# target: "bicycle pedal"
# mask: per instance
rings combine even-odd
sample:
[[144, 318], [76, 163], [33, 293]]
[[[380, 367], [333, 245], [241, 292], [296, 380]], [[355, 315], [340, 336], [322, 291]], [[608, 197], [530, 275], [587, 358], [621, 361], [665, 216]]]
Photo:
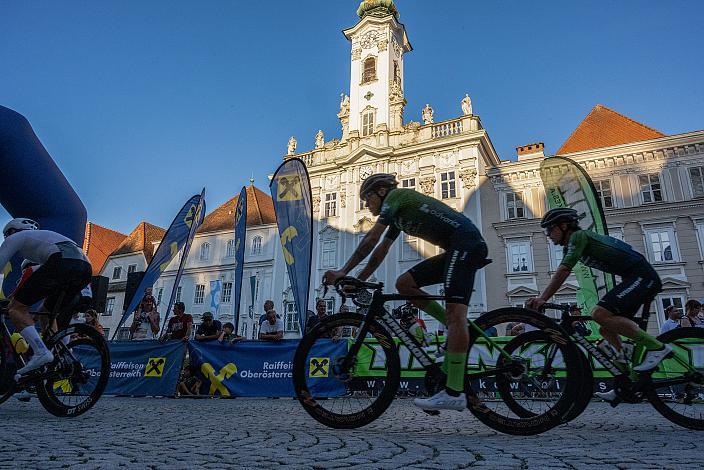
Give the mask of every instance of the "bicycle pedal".
[[422, 411], [429, 415], [433, 416], [437, 416], [441, 413], [440, 412], [439, 410], [424, 410], [426, 409], [422, 410]]

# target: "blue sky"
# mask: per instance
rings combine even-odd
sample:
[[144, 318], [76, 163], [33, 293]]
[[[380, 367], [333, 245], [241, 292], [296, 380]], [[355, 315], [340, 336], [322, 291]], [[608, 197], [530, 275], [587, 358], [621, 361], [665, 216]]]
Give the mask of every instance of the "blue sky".
[[[290, 135], [298, 137], [298, 152], [312, 149], [316, 131], [322, 128], [328, 141], [341, 135], [337, 114], [340, 92], [349, 93], [349, 44], [340, 31], [355, 24], [358, 1], [111, 1], [0, 1], [0, 103], [25, 115], [86, 205], [90, 220], [128, 234], [141, 219], [166, 227], [186, 199], [206, 185], [209, 211], [235, 195], [253, 174], [256, 186], [268, 191], [267, 177], [281, 161]], [[704, 2], [698, 1], [485, 1], [441, 1], [399, 0], [397, 6], [414, 50], [405, 56], [406, 120], [418, 120], [425, 102], [434, 107], [436, 122], [460, 115], [459, 99], [467, 92], [502, 159], [515, 159], [515, 146], [544, 140], [547, 153], [553, 153], [595, 104], [600, 103], [670, 135], [704, 128], [704, 63], [700, 58], [704, 43], [697, 21], [704, 16]]]

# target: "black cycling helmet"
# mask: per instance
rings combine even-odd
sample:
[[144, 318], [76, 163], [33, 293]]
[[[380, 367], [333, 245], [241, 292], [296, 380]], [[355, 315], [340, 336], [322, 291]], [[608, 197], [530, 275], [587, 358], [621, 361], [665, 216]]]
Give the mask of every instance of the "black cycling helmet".
[[581, 218], [575, 209], [564, 207], [566, 208], [554, 208], [549, 210], [543, 217], [540, 223], [540, 228], [547, 228], [561, 222], [578, 222]]
[[363, 200], [368, 194], [381, 188], [395, 188], [399, 185], [394, 175], [385, 173], [378, 173], [370, 176], [362, 183], [360, 190], [360, 196]]

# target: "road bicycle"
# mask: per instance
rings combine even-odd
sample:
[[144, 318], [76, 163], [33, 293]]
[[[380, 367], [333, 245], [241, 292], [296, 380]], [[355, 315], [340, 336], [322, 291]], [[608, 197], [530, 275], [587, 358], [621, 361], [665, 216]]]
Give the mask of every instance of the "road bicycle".
[[[10, 398], [14, 393], [29, 389], [35, 391], [40, 402], [49, 413], [62, 417], [73, 417], [81, 415], [94, 406], [106, 387], [110, 372], [110, 358], [107, 344], [103, 336], [92, 327], [81, 323], [65, 325], [74, 312], [74, 307], [68, 307], [56, 312], [48, 313], [30, 312], [35, 315], [46, 315], [49, 321], [41, 333], [45, 343], [54, 356], [54, 361], [39, 369], [32, 371], [16, 380], [16, 371], [26, 364], [24, 355], [17, 352], [12, 343], [11, 334], [5, 321], [9, 301], [5, 300], [0, 303], [0, 404]], [[64, 295], [60, 294], [57, 305], [61, 305]], [[51, 327], [57, 319], [58, 331]]]
[[[334, 283], [337, 293], [344, 299], [348, 297], [359, 307], [358, 313], [340, 313], [325, 318], [302, 337], [294, 357], [293, 378], [295, 393], [304, 408], [318, 422], [333, 428], [357, 428], [370, 423], [382, 415], [394, 399], [399, 386], [401, 370], [399, 349], [393, 338], [398, 337], [399, 345], [405, 347], [425, 371], [425, 390], [431, 395], [444, 388], [446, 377], [441, 368], [420, 345], [393, 317], [384, 307], [384, 302], [419, 299], [457, 301], [457, 298], [442, 296], [410, 296], [382, 293], [383, 283], [369, 283], [350, 277], [343, 277]], [[502, 309], [482, 315], [469, 323], [469, 363], [465, 383], [468, 410], [483, 423], [494, 429], [507, 434], [530, 435], [546, 431], [564, 422], [574, 404], [581, 381], [577, 374], [581, 369], [581, 357], [578, 349], [556, 322], [540, 314], [522, 309]], [[551, 389], [541, 397], [540, 407], [533, 408], [531, 416], [516, 415], [506, 403], [507, 397], [519, 394], [511, 400], [521, 400], [527, 389], [519, 387], [529, 370], [525, 358], [514, 354], [485, 333], [488, 328], [510, 322], [528, 324], [541, 330], [541, 339], [556, 349], [563, 364], [559, 389]], [[340, 331], [347, 346], [338, 356], [321, 358], [319, 346], [329, 344]], [[478, 390], [477, 382], [491, 380], [500, 397], [489, 396]], [[373, 388], [365, 387], [370, 369], [382, 375]], [[542, 387], [528, 387], [532, 391], [542, 392]], [[321, 363], [327, 367], [321, 379]]]
[[[609, 347], [600, 347], [587, 340], [584, 334], [574, 327], [575, 323], [591, 320], [591, 316], [573, 316], [569, 314], [570, 305], [547, 303], [542, 308], [561, 311], [560, 326], [570, 335], [572, 343], [579, 344], [582, 368], [580, 392], [575, 405], [567, 416], [569, 420], [576, 418], [586, 409], [592, 398], [594, 383], [593, 370], [586, 354], [613, 376], [613, 383], [618, 399], [610, 404], [615, 407], [621, 403], [639, 403], [647, 399], [659, 413], [669, 420], [681, 426], [704, 431], [704, 328], [677, 328], [658, 336], [658, 340], [673, 347], [673, 352], [653, 370], [641, 373], [633, 372], [629, 365], [641, 363], [646, 349], [625, 339], [626, 350], [631, 351], [626, 358], [628, 363], [624, 364], [617, 361], [616, 351]], [[548, 383], [559, 375], [559, 352], [551, 345], [543, 345], [540, 332], [531, 331], [518, 336], [513, 340], [518, 350], [535, 352], [528, 367], [532, 376], [543, 377], [542, 384]], [[635, 319], [641, 328], [647, 328], [651, 298], [644, 302], [641, 317]], [[534, 413], [517, 402], [508, 402], [511, 409], [520, 416], [530, 417]]]

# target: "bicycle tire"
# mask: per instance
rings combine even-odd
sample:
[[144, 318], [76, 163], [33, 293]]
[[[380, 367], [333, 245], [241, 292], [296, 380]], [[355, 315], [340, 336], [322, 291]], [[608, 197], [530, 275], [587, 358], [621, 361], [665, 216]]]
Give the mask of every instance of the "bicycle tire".
[[[299, 401], [308, 414], [321, 424], [338, 429], [349, 429], [356, 428], [369, 424], [383, 414], [394, 399], [400, 380], [400, 361], [397, 348], [391, 336], [383, 326], [374, 320], [370, 325], [370, 334], [377, 340], [385, 359], [385, 363], [379, 370], [385, 370], [380, 390], [365, 391], [354, 390], [354, 385], [360, 377], [354, 377], [356, 367], [349, 370], [336, 369], [345, 355], [329, 357], [326, 387], [325, 391], [336, 389], [335, 396], [327, 396], [323, 393], [311, 390], [321, 386], [311, 372], [313, 365], [313, 359], [321, 359], [315, 356], [314, 347], [331, 347], [330, 338], [338, 328], [356, 330], [360, 328], [366, 317], [361, 314], [349, 312], [338, 314], [325, 318], [302, 338], [294, 356], [293, 375], [294, 390]], [[338, 341], [349, 341], [343, 337]], [[339, 403], [339, 411], [334, 410]], [[377, 352], [369, 346], [373, 353]], [[360, 357], [361, 351], [355, 361]]]
[[[593, 394], [593, 373], [588, 360], [582, 350], [578, 349], [579, 354], [582, 365], [581, 384], [579, 388], [578, 398], [574, 405], [565, 418], [568, 422], [574, 419], [584, 411], [590, 402]], [[521, 418], [529, 418], [537, 416], [533, 411], [523, 406], [522, 402], [515, 399], [511, 391], [511, 381], [505, 376], [496, 376], [497, 387], [504, 401], [511, 411]], [[531, 343], [550, 342], [550, 336], [540, 331], [530, 331], [514, 337], [503, 349], [510, 354], [520, 350], [528, 350]], [[541, 389], [544, 393], [548, 393], [547, 389], [553, 384], [551, 382], [554, 378], [554, 371], [545, 371], [543, 368], [542, 372], [533, 372], [534, 377], [529, 384]], [[549, 350], [545, 352], [544, 357], [554, 357], [556, 344], [549, 345]], [[539, 379], [540, 383], [536, 383]]]
[[[530, 310], [516, 307], [507, 307], [498, 309], [484, 314], [475, 321], [476, 325], [483, 330], [493, 326], [511, 322], [517, 322], [531, 325], [539, 329], [541, 334], [548, 335], [551, 341], [560, 344], [564, 366], [565, 376], [561, 382], [561, 386], [564, 391], [554, 404], [544, 411], [527, 416], [522, 416], [511, 411], [512, 403], [506, 403], [506, 397], [511, 395], [504, 390], [498, 390], [502, 403], [496, 403], [492, 409], [480, 398], [471, 383], [471, 374], [466, 377], [466, 391], [468, 398], [468, 407], [474, 416], [488, 426], [502, 433], [513, 435], [536, 435], [568, 421], [579, 395], [579, 388], [582, 383], [580, 377], [584, 365], [577, 347], [557, 323], [551, 319]], [[480, 336], [473, 332], [470, 336], [469, 357], [471, 362], [478, 352], [480, 358], [482, 346], [479, 340]], [[497, 366], [501, 365], [501, 359], [497, 359]], [[488, 365], [485, 360], [484, 367]]]
[[[663, 391], [658, 392], [657, 377], [646, 390], [646, 397], [657, 411], [668, 420], [683, 427], [695, 430], [704, 430], [704, 382], [684, 384], [683, 391], [686, 398], [691, 395], [691, 402], [679, 403], [673, 395], [669, 401]], [[704, 345], [704, 329], [696, 327], [681, 327], [669, 331], [659, 336], [658, 340], [667, 344], [674, 344], [675, 352], [682, 351], [677, 345], [687, 344], [687, 340], [692, 340]], [[672, 359], [666, 359], [658, 365], [657, 372], [663, 373], [671, 378], [683, 373], [683, 368]], [[676, 410], [691, 410], [700, 418], [686, 416]], [[704, 368], [703, 364], [698, 364], [697, 370], [700, 374], [704, 374]]]
[[[62, 379], [66, 381], [68, 392], [64, 395], [56, 392], [56, 385], [61, 382], [54, 379], [40, 381], [37, 385], [37, 395], [40, 402], [49, 413], [61, 417], [75, 417], [84, 413], [94, 406], [104, 391], [109, 378], [111, 366], [109, 352], [105, 339], [98, 331], [91, 327], [83, 324], [73, 324], [53, 335], [47, 342], [47, 347], [54, 352], [55, 358], [59, 353], [57, 347], [65, 336], [78, 335], [75, 339], [71, 339], [66, 347], [79, 355], [82, 350], [85, 355], [81, 359], [81, 369], [86, 366], [83, 362], [97, 364], [100, 368], [94, 375], [82, 370], [77, 372], [73, 370]], [[76, 390], [81, 391], [81, 386], [89, 381], [94, 384], [94, 388], [86, 396], [79, 393], [72, 393]], [[86, 397], [83, 401], [70, 405], [63, 402], [62, 397]], [[85, 353], [88, 347], [94, 347], [95, 353]], [[97, 354], [98, 358], [89, 356]], [[89, 374], [91, 378], [86, 378]]]

